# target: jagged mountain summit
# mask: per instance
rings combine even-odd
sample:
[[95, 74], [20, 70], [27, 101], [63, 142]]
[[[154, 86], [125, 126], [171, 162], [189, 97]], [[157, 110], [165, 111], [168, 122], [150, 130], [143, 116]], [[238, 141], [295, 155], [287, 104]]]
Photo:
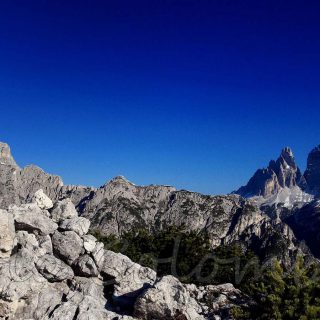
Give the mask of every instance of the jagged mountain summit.
[[[297, 165], [291, 148], [287, 147], [282, 150], [282, 152], [277, 160], [271, 160], [267, 168], [257, 170], [256, 172], [246, 185], [233, 192], [247, 198], [255, 198], [258, 203], [265, 205], [282, 204], [288, 207], [295, 205], [301, 205], [309, 202], [313, 200], [313, 195], [306, 192], [309, 189], [306, 177], [306, 173], [302, 175], [301, 171]], [[314, 173], [311, 173], [310, 177], [314, 177]], [[320, 187], [320, 178], [318, 181]], [[308, 180], [310, 180], [309, 175]]]

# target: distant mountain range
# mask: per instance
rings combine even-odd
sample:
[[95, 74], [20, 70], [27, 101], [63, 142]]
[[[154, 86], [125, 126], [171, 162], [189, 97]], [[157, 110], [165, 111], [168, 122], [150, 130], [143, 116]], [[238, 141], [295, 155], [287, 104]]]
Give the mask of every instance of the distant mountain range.
[[[258, 170], [246, 185], [229, 195], [221, 196], [210, 196], [184, 190], [178, 191], [174, 187], [153, 185], [147, 186], [137, 186], [122, 177], [116, 177], [103, 186], [96, 188], [81, 186], [64, 185], [60, 177], [46, 173], [35, 165], [20, 168], [12, 156], [9, 146], [0, 142], [0, 208], [6, 208], [13, 204], [19, 205], [31, 201], [36, 191], [41, 189], [54, 201], [70, 198], [76, 207], [79, 214], [91, 220], [91, 228], [99, 230], [102, 234], [120, 236], [127, 231], [146, 229], [153, 233], [172, 225], [181, 226], [189, 230], [204, 231], [208, 233], [213, 247], [238, 242], [255, 251], [262, 259], [267, 259], [274, 254], [288, 266], [297, 254], [301, 254], [312, 257], [310, 250], [316, 257], [320, 257], [320, 252], [317, 248], [318, 240], [310, 244], [311, 240], [317, 238], [320, 233], [320, 214], [318, 199], [320, 192], [320, 147], [313, 149], [309, 155], [307, 168], [303, 175], [296, 164], [292, 150], [288, 147], [283, 149], [278, 160], [271, 160], [267, 168]], [[274, 248], [275, 239], [279, 245], [282, 249], [275, 253]]]

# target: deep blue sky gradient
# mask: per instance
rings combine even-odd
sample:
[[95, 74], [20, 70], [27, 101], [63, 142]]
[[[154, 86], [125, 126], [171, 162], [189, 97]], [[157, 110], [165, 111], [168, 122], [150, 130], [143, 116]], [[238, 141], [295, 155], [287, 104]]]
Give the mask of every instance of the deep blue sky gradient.
[[301, 169], [305, 168], [307, 153], [320, 142], [320, 1], [303, 1], [155, 0], [71, 1], [49, 0], [3, 0], [0, 4], [0, 141], [8, 142], [18, 163], [23, 166], [34, 162], [47, 171], [61, 175], [66, 183], [100, 186], [114, 176], [121, 174], [137, 184], [169, 184], [181, 188], [212, 194], [229, 192], [246, 182], [256, 169], [266, 165], [271, 158], [276, 158], [283, 146], [292, 146]]

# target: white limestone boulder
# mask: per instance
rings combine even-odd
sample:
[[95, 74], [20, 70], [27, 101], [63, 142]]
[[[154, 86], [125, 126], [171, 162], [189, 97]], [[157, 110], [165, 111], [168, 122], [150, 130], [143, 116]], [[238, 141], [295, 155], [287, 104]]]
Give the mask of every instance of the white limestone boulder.
[[33, 202], [35, 202], [41, 209], [46, 210], [50, 209], [53, 207], [53, 203], [51, 199], [46, 195], [42, 189], [38, 189], [40, 190], [36, 191], [33, 197]]

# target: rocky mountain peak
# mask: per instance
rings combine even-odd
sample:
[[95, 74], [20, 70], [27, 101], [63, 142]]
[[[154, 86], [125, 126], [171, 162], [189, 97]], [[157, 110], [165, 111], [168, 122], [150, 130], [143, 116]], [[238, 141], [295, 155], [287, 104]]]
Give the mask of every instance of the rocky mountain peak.
[[284, 188], [293, 188], [297, 186], [300, 182], [302, 176], [300, 170], [297, 166], [295, 162], [293, 151], [289, 147], [285, 147], [281, 152], [280, 157], [276, 160], [271, 160], [267, 168], [258, 170], [250, 180], [246, 186], [242, 187], [234, 193], [236, 193], [246, 197], [258, 196], [269, 197], [276, 194]]
[[0, 143], [0, 164], [2, 165], [6, 165], [17, 166], [17, 165], [11, 153], [11, 151], [9, 145], [5, 143], [1, 142]]
[[292, 158], [294, 157], [293, 152], [291, 148], [287, 146], [288, 147], [283, 148], [281, 154], [283, 156], [288, 156]]
[[289, 147], [285, 147], [282, 151], [279, 159], [283, 159], [287, 165], [293, 168], [296, 168], [297, 166], [295, 162], [294, 155], [292, 149]]
[[132, 183], [122, 175], [118, 175], [120, 176], [117, 176], [110, 180], [108, 183], [116, 183], [131, 184], [131, 185], [134, 183]]

